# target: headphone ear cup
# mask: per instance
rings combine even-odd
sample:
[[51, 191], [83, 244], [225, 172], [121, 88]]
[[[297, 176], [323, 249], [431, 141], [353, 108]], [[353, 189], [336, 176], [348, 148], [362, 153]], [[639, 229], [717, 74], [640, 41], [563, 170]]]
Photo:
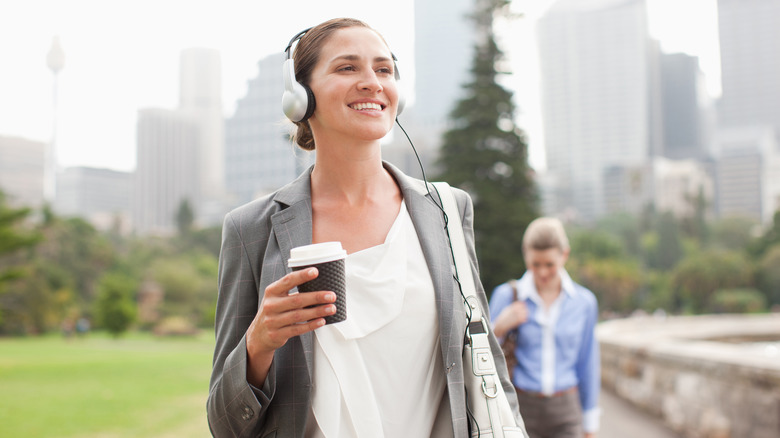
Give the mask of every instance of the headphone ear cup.
[[403, 84], [399, 81], [397, 81], [396, 84], [398, 94], [398, 98], [397, 109], [396, 117], [401, 114], [404, 108], [406, 103], [405, 94], [403, 91]]
[[394, 75], [398, 97], [396, 118], [401, 114], [405, 106], [406, 101], [405, 97], [405, 93], [403, 91], [403, 84], [400, 77], [400, 72], [397, 65], [396, 58], [394, 54], [392, 54], [394, 70]]
[[292, 59], [288, 59], [283, 63], [284, 92], [282, 98], [282, 108], [285, 115], [293, 122], [301, 122], [309, 118], [313, 113], [315, 105], [314, 95], [308, 87], [296, 81], [294, 71], [294, 63]]

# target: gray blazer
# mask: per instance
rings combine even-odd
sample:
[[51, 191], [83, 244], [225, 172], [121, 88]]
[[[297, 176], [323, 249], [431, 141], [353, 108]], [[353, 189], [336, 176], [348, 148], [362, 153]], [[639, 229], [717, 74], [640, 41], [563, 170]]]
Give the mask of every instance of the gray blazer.
[[[207, 408], [211, 432], [216, 437], [303, 437], [311, 403], [313, 340], [312, 332], [292, 338], [277, 351], [263, 388], [253, 388], [246, 380], [246, 332], [256, 313], [266, 287], [291, 271], [286, 264], [291, 248], [312, 243], [312, 227], [310, 169], [294, 181], [272, 194], [242, 206], [227, 214], [224, 221], [218, 284], [219, 292], [216, 317], [216, 342]], [[409, 177], [385, 161], [384, 166], [397, 181], [418, 236], [434, 284], [443, 364], [455, 437], [467, 437], [469, 428], [466, 411], [462, 357], [464, 334], [467, 321], [463, 301], [453, 278], [453, 266], [442, 213], [429, 196], [422, 181]], [[471, 269], [484, 315], [488, 315], [488, 306], [483, 287], [479, 280], [472, 223], [473, 209], [470, 197], [464, 191], [454, 189], [469, 250]], [[507, 374], [503, 355], [495, 337], [491, 332], [490, 340], [496, 364], [509, 401], [517, 413], [516, 394]]]

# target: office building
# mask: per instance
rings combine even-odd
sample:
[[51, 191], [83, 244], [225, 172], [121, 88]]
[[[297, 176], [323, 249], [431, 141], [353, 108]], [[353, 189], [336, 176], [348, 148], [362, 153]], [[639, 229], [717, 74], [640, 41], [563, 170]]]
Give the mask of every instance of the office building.
[[36, 208], [42, 206], [44, 202], [44, 162], [47, 144], [43, 142], [36, 141], [18, 137], [0, 136], [0, 188], [5, 194], [6, 200], [10, 205]]
[[134, 185], [133, 217], [134, 225], [139, 232], [169, 233], [175, 230], [175, 215], [183, 201], [187, 200], [194, 213], [196, 225], [203, 226], [219, 225], [228, 208], [224, 188], [224, 122], [221, 99], [221, 68], [219, 52], [213, 49], [193, 48], [182, 51], [180, 61], [180, 86], [179, 107], [175, 109], [143, 109], [138, 112], [137, 133], [137, 166]]
[[285, 57], [283, 52], [265, 57], [258, 62], [258, 76], [248, 81], [246, 94], [237, 102], [234, 113], [226, 121], [225, 159], [226, 167], [225, 177], [226, 187], [233, 198], [233, 205], [240, 205], [283, 186], [294, 179], [313, 162], [313, 153], [304, 151], [294, 145], [289, 137], [293, 124], [286, 119], [282, 111], [281, 102], [283, 91], [282, 65]]
[[[476, 32], [473, 21], [468, 17], [474, 12], [475, 0], [414, 1], [414, 83], [413, 96], [408, 96], [411, 102], [399, 119], [410, 135], [428, 172], [435, 173], [433, 166], [438, 156], [442, 135], [449, 127], [449, 114], [464, 95], [462, 86], [471, 80], [470, 72], [476, 41]], [[383, 156], [409, 174], [420, 178], [421, 174], [417, 161], [405, 136], [397, 128], [393, 133], [392, 140], [383, 149]], [[398, 63], [403, 82], [408, 65], [402, 58]]]
[[775, 134], [780, 140], [780, 67], [780, 17], [780, 0], [718, 0], [718, 15], [721, 69], [722, 95], [719, 105], [719, 125], [723, 127], [770, 126], [775, 130]]
[[198, 151], [201, 139], [198, 118], [181, 111], [151, 108], [138, 111], [137, 130], [137, 164], [133, 188], [133, 226], [138, 233], [172, 234], [176, 229], [176, 214], [185, 199], [194, 210], [201, 195], [198, 171]]
[[552, 215], [566, 210], [573, 219], [588, 221], [596, 219], [607, 212], [605, 174], [606, 169], [641, 166], [660, 149], [661, 135], [659, 49], [649, 38], [645, 0], [561, 0], [553, 5], [538, 23], [538, 50], [540, 58], [541, 99], [547, 169], [553, 175], [544, 180], [554, 182], [555, 186], [544, 188], [542, 192], [551, 197], [544, 202]]
[[107, 169], [78, 166], [66, 168], [57, 174], [57, 192], [55, 205], [57, 214], [61, 216], [77, 216], [85, 219], [98, 229], [102, 230], [115, 229], [122, 232], [129, 231], [131, 218], [131, 195], [133, 174], [131, 173]]
[[714, 195], [714, 185], [708, 171], [708, 165], [704, 162], [692, 159], [686, 160], [672, 160], [661, 157], [655, 157], [640, 165], [630, 166], [615, 166], [605, 169], [604, 175], [605, 189], [605, 202], [607, 214], [625, 212], [639, 214], [650, 205], [660, 212], [669, 212], [678, 217], [691, 217], [695, 212], [695, 199], [701, 195], [707, 203], [711, 203]]
[[710, 145], [715, 120], [713, 103], [707, 92], [704, 75], [699, 66], [698, 58], [682, 53], [662, 54], [660, 58], [661, 72], [662, 115], [663, 132], [662, 155], [667, 158], [681, 160], [693, 159], [704, 160], [711, 154]]
[[780, 148], [773, 126], [756, 127], [728, 128], [718, 131], [715, 154], [715, 182], [717, 190], [715, 209], [719, 217], [741, 216], [753, 219], [767, 225], [772, 223], [774, 212], [780, 209]]

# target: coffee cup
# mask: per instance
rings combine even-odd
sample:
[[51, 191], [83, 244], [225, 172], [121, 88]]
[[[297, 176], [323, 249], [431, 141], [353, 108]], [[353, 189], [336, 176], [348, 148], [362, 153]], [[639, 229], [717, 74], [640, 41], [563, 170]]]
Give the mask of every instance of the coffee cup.
[[346, 320], [346, 294], [345, 261], [347, 255], [340, 242], [325, 242], [292, 248], [287, 265], [294, 271], [312, 267], [317, 268], [319, 273], [316, 278], [298, 286], [298, 292], [333, 291], [336, 295], [336, 313], [325, 318], [326, 325]]

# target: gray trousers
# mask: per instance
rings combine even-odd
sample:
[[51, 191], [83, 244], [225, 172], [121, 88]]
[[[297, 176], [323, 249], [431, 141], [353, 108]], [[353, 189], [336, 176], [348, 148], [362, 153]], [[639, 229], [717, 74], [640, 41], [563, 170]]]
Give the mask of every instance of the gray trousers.
[[582, 410], [577, 390], [568, 391], [551, 397], [544, 397], [539, 395], [518, 390], [517, 393], [520, 412], [524, 420], [526, 428], [530, 438], [580, 438], [584, 437]]

